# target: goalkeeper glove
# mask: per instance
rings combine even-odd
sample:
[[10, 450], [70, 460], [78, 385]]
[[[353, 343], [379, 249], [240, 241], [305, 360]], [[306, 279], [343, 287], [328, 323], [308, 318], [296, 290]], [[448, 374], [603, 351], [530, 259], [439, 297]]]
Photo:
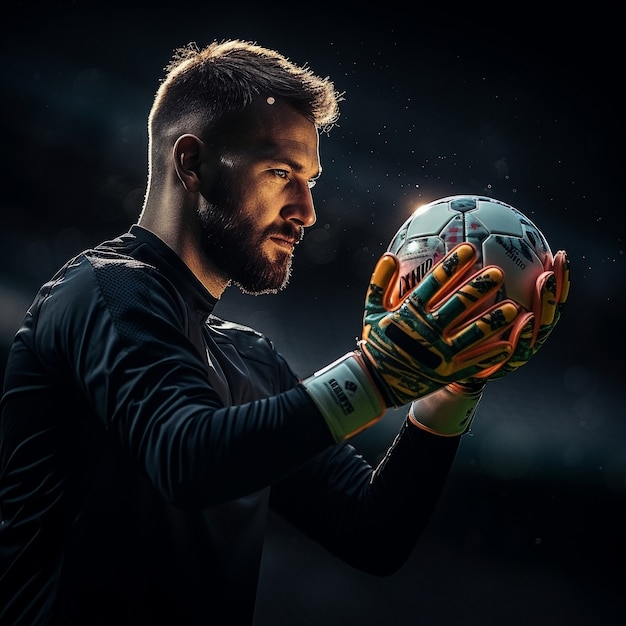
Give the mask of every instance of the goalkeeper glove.
[[454, 382], [422, 398], [416, 400], [411, 404], [408, 414], [409, 421], [421, 428], [437, 435], [454, 436], [463, 434], [469, 430], [485, 387], [485, 383], [458, 383]]
[[322, 413], [336, 441], [355, 435], [379, 419], [388, 407], [402, 405], [430, 393], [451, 382], [476, 376], [484, 369], [509, 358], [514, 346], [500, 335], [513, 324], [519, 312], [518, 305], [507, 299], [483, 311], [503, 282], [503, 272], [497, 267], [488, 267], [474, 272], [478, 251], [470, 244], [463, 242], [443, 258], [400, 303], [393, 302], [392, 292], [399, 269], [399, 259], [388, 253], [382, 256], [373, 272], [365, 303], [364, 323], [360, 349], [350, 353], [302, 382]]
[[513, 353], [507, 360], [483, 371], [476, 377], [482, 381], [499, 379], [518, 369], [529, 361], [545, 342], [554, 329], [560, 318], [563, 307], [569, 295], [570, 283], [570, 267], [565, 250], [557, 252], [546, 271], [539, 276], [536, 282], [536, 288], [533, 300], [532, 311], [519, 316], [512, 329], [509, 339], [515, 346]]
[[509, 359], [502, 363], [486, 369], [471, 381], [452, 383], [435, 392], [412, 403], [408, 416], [409, 420], [419, 427], [439, 435], [450, 436], [462, 434], [469, 430], [487, 380], [500, 378], [524, 365], [542, 346], [560, 318], [562, 308], [569, 294], [570, 282], [569, 262], [564, 251], [559, 251], [547, 269], [537, 280], [532, 313], [520, 314], [513, 326], [509, 340], [515, 345], [515, 349]]
[[384, 255], [374, 272], [366, 301], [363, 338], [360, 345], [378, 377], [382, 379], [382, 388], [390, 406], [400, 406], [432, 392], [448, 383], [472, 377], [509, 357], [514, 347], [502, 334], [515, 323], [520, 307], [508, 299], [486, 308], [504, 281], [503, 271], [493, 265], [474, 271], [478, 252], [470, 243], [461, 243], [445, 256], [400, 303], [394, 305], [390, 286], [394, 285], [399, 266], [398, 258], [390, 254]]

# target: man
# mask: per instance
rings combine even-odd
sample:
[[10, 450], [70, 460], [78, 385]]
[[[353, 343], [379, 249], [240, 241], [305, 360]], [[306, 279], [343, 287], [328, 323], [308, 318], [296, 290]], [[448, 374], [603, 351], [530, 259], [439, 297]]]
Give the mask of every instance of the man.
[[[388, 290], [397, 267], [395, 257], [385, 254], [375, 269], [366, 295], [363, 337], [355, 350], [301, 381], [266, 338], [252, 330], [218, 318], [212, 312], [229, 283], [249, 293], [275, 292], [288, 283], [293, 250], [315, 218], [311, 189], [320, 173], [319, 133], [335, 124], [341, 97], [331, 84], [273, 51], [243, 41], [226, 41], [198, 49], [192, 45], [177, 51], [158, 90], [149, 117], [149, 175], [143, 211], [128, 233], [72, 258], [38, 293], [15, 339], [7, 365], [1, 417], [0, 480], [0, 613], [3, 624], [140, 624], [144, 625], [251, 624], [266, 516], [270, 507], [349, 564], [377, 575], [388, 575], [404, 563], [427, 523], [452, 464], [461, 434], [467, 431], [487, 379], [513, 371], [531, 357], [552, 330], [567, 293], [568, 273], [563, 253], [538, 284], [537, 316], [525, 312], [511, 301], [485, 306], [504, 278], [496, 267], [472, 273], [476, 251], [466, 243], [453, 250], [395, 309], [389, 306]], [[379, 419], [388, 407], [411, 404], [407, 419], [381, 465], [374, 471], [347, 440]]]

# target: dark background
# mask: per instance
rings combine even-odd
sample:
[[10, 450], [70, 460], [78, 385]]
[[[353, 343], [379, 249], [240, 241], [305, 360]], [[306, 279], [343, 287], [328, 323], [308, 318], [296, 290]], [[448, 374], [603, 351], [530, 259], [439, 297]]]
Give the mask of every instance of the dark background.
[[[400, 224], [417, 205], [450, 194], [481, 193], [508, 202], [527, 214], [543, 230], [554, 250], [567, 249], [572, 266], [572, 293], [554, 336], [526, 368], [489, 386], [471, 433], [465, 436], [438, 511], [408, 564], [394, 577], [380, 581], [346, 567], [280, 521], [271, 517], [255, 625], [353, 625], [608, 625], [625, 623], [626, 424], [624, 417], [624, 306], [623, 93], [623, 10], [596, 4], [584, 11], [543, 14], [542, 7], [499, 5], [488, 10], [382, 6], [372, 11], [336, 4], [330, 6], [263, 3], [258, 5], [170, 3], [163, 8], [116, 3], [7, 3], [0, 28], [0, 140], [0, 360], [2, 367], [12, 337], [36, 289], [73, 253], [126, 230], [138, 215], [146, 182], [146, 116], [163, 69], [174, 47], [232, 37], [258, 41], [331, 78], [346, 97], [339, 125], [321, 140], [324, 173], [314, 192], [319, 219], [297, 251], [290, 287], [276, 296], [249, 297], [228, 289], [216, 312], [265, 331], [304, 376], [351, 349], [359, 332], [364, 292], [373, 265]], [[354, 440], [374, 463], [403, 419], [402, 411], [392, 411], [382, 422]]]

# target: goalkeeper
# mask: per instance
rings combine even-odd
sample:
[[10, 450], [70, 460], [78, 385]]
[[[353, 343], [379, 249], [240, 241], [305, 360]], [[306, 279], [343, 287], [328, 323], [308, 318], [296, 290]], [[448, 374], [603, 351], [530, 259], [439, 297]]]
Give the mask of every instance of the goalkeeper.
[[[140, 219], [126, 233], [71, 258], [38, 292], [14, 340], [7, 365], [0, 421], [0, 623], [13, 625], [84, 624], [148, 625], [252, 624], [267, 511], [271, 508], [345, 562], [376, 575], [390, 575], [407, 559], [429, 519], [455, 457], [461, 434], [467, 431], [486, 382], [515, 370], [530, 359], [556, 324], [569, 287], [566, 256], [561, 251], [538, 283], [536, 308], [529, 314], [510, 301], [484, 306], [503, 281], [502, 272], [493, 266], [472, 274], [476, 251], [467, 243], [455, 248], [402, 302], [392, 306], [389, 294], [398, 263], [394, 256], [384, 255], [375, 267], [365, 298], [363, 333], [353, 351], [312, 375], [300, 380], [269, 341], [256, 331], [216, 317], [220, 296], [231, 283], [250, 294], [277, 292], [288, 283], [294, 249], [315, 218], [311, 189], [320, 173], [319, 136], [337, 121], [340, 98], [332, 82], [292, 63], [277, 52], [241, 41], [226, 41], [200, 50], [192, 46], [177, 50], [159, 87], [148, 119], [149, 155], [147, 190]], [[380, 466], [373, 470], [349, 439], [381, 418], [388, 407], [406, 406], [408, 416]]]

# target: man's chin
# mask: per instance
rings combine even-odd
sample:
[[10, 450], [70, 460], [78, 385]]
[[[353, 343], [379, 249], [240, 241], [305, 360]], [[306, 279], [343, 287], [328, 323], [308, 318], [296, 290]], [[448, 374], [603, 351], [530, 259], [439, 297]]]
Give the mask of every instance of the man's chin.
[[[241, 280], [232, 279], [233, 284], [237, 285], [242, 293], [250, 295], [259, 295], [277, 293], [282, 290], [288, 285], [291, 275], [291, 256], [287, 254], [287, 261], [281, 264], [275, 262], [268, 267], [265, 273], [253, 275], [251, 274], [246, 276]], [[277, 267], [282, 267], [282, 271], [277, 271]]]
[[259, 296], [257, 295], [275, 294], [279, 292], [285, 288], [288, 284], [289, 280], [285, 279], [279, 286], [259, 286], [243, 284], [235, 281], [232, 283], [239, 287], [240, 291], [244, 294], [248, 295], [252, 295]]

